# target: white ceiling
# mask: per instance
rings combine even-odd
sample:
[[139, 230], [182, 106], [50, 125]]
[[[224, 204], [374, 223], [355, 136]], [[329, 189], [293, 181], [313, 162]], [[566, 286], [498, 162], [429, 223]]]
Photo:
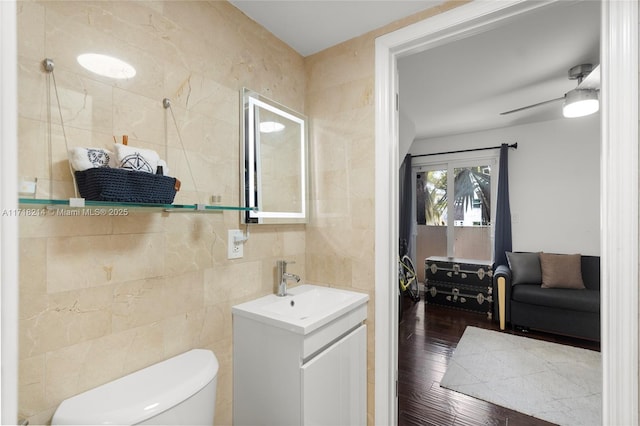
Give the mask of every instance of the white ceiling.
[[518, 18], [508, 25], [410, 56], [399, 60], [400, 111], [416, 125], [416, 139], [424, 139], [453, 134], [457, 134], [562, 118], [562, 101], [552, 103], [501, 117], [502, 112], [560, 97], [577, 86], [577, 81], [568, 79], [568, 69], [582, 63], [599, 64], [600, 3], [596, 1], [576, 2], [561, 2]]
[[443, 3], [443, 0], [308, 0], [229, 0], [232, 4], [290, 46], [303, 56], [310, 55], [383, 26], [394, 21]]
[[[417, 140], [561, 118], [562, 101], [501, 117], [500, 112], [559, 97], [576, 87], [577, 82], [566, 77], [570, 67], [584, 63], [599, 64], [600, 1], [562, 1], [516, 18], [509, 23], [489, 31], [400, 59], [398, 64], [400, 79], [400, 112], [415, 125]], [[304, 56], [309, 55], [377, 28], [401, 18], [445, 2], [414, 0], [405, 1], [361, 0], [344, 1], [332, 0], [229, 0], [235, 6]]]

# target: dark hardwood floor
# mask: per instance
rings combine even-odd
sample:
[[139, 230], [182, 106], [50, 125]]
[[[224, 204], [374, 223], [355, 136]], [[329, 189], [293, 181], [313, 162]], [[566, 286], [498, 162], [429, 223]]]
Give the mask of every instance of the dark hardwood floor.
[[[425, 308], [424, 296], [417, 304], [405, 297], [403, 304], [404, 310], [400, 324], [398, 356], [399, 360], [399, 381], [398, 385], [399, 405], [399, 426], [418, 425], [505, 425], [509, 426], [524, 425], [550, 425], [550, 423], [477, 399], [440, 387], [439, 384], [445, 372], [449, 361], [467, 325], [488, 329], [498, 330], [498, 323], [487, 318], [486, 314], [476, 313], [430, 304]], [[600, 349], [598, 343], [533, 332], [526, 333], [509, 330], [510, 333], [596, 350]]]

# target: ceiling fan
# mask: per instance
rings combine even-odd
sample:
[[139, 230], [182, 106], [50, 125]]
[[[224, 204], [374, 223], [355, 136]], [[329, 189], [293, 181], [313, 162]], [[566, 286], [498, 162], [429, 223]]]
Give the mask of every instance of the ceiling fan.
[[597, 112], [599, 108], [598, 96], [598, 92], [600, 88], [600, 65], [594, 66], [591, 64], [582, 64], [572, 67], [568, 72], [568, 78], [571, 80], [577, 80], [578, 84], [576, 88], [566, 93], [564, 96], [519, 108], [500, 113], [500, 115], [506, 115], [536, 107], [557, 101], [564, 100], [563, 111], [563, 115], [568, 118], [578, 117], [587, 115]]

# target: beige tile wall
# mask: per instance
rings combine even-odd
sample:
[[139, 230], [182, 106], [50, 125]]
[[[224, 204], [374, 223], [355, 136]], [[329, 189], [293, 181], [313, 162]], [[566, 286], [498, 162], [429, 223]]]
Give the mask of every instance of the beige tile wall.
[[[51, 87], [52, 125], [49, 131], [47, 115], [47, 77], [40, 64], [45, 57], [53, 58], [68, 146], [111, 147], [114, 136], [129, 135], [129, 145], [154, 149], [167, 159], [171, 172], [184, 183], [176, 202], [205, 202], [210, 195], [222, 195], [224, 204], [239, 204], [239, 91], [244, 85], [295, 109], [305, 111], [305, 76], [303, 58], [226, 2], [180, 1], [109, 1], [83, 2], [19, 1], [18, 6], [19, 50], [19, 174], [38, 177], [38, 197], [67, 197], [74, 194], [56, 101]], [[231, 424], [232, 376], [231, 305], [273, 292], [275, 259], [284, 258], [298, 261], [290, 270], [304, 276], [306, 238], [304, 225], [253, 227], [241, 260], [226, 260], [227, 229], [240, 228], [238, 212], [208, 214], [131, 213], [127, 216], [87, 217], [21, 217], [20, 222], [20, 322], [19, 415], [34, 424], [47, 424], [61, 400], [197, 346], [212, 349], [220, 361], [216, 424]], [[77, 66], [76, 55], [88, 51], [110, 53], [135, 65], [138, 75], [130, 81], [113, 81], [93, 75]], [[164, 97], [170, 98], [185, 148], [181, 144], [172, 119], [161, 105]]]

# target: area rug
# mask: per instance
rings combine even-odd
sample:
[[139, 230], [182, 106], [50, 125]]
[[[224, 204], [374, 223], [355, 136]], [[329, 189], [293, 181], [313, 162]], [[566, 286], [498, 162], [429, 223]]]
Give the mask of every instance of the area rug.
[[601, 408], [602, 387], [601, 372], [601, 354], [597, 352], [474, 327], [467, 327], [451, 359], [440, 386], [560, 425], [600, 425], [602, 417]]

